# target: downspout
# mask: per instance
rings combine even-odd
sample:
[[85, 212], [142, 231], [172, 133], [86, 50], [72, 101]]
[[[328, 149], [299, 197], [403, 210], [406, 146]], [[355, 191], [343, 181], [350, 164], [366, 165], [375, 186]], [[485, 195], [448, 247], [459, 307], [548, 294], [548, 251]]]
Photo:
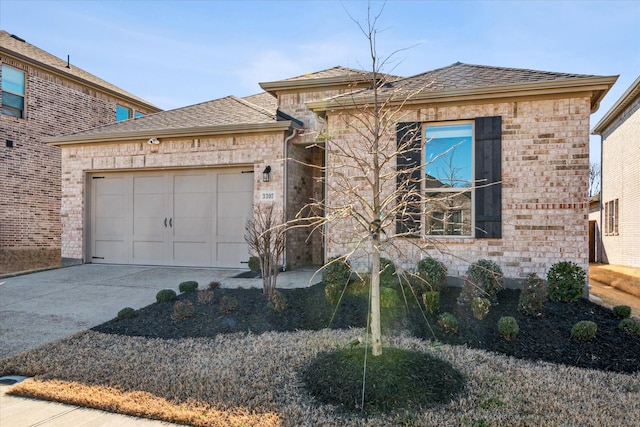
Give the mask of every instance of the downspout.
[[603, 263], [603, 256], [602, 256], [604, 248], [603, 243], [603, 229], [604, 225], [603, 220], [603, 173], [603, 145], [604, 139], [602, 134], [600, 134], [600, 146], [601, 150], [600, 155], [600, 191], [599, 210], [600, 222], [599, 220], [598, 241], [598, 250], [596, 258], [597, 262]]
[[[286, 137], [284, 141], [283, 154], [284, 163], [283, 172], [283, 212], [284, 220], [287, 221], [288, 190], [288, 144], [293, 138], [297, 136], [298, 132], [297, 128], [293, 128], [290, 136]], [[287, 265], [287, 252], [286, 247], [283, 256], [283, 268], [286, 269]]]

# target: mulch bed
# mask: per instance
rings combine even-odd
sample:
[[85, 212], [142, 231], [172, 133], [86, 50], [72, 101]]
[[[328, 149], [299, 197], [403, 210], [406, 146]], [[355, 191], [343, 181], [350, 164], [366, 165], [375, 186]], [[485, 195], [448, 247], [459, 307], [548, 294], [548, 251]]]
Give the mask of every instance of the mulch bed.
[[[545, 361], [599, 370], [630, 373], [640, 370], [640, 335], [632, 336], [618, 329], [619, 319], [608, 309], [583, 299], [571, 304], [547, 302], [540, 317], [522, 316], [517, 310], [519, 290], [508, 289], [500, 291], [497, 304], [492, 305], [488, 315], [481, 321], [474, 319], [470, 310], [457, 304], [459, 288], [451, 287], [441, 294], [440, 311], [453, 313], [460, 321], [458, 334], [448, 333], [439, 326], [435, 316], [423, 315], [416, 304], [383, 311], [383, 333], [392, 334], [408, 331], [417, 337], [501, 353], [518, 358]], [[103, 333], [169, 339], [196, 337], [213, 337], [219, 334], [239, 332], [261, 333], [271, 331], [317, 330], [328, 327], [334, 328], [365, 327], [368, 305], [365, 299], [351, 296], [344, 299], [337, 309], [326, 301], [323, 285], [319, 284], [308, 288], [280, 290], [287, 300], [287, 308], [280, 313], [268, 308], [268, 301], [260, 289], [215, 289], [213, 304], [199, 304], [196, 293], [178, 295], [178, 300], [192, 301], [195, 311], [194, 316], [184, 320], [172, 319], [174, 302], [152, 304], [137, 311], [137, 317], [130, 319], [112, 320], [92, 329]], [[581, 320], [591, 320], [597, 324], [598, 329], [595, 340], [584, 342], [572, 338], [570, 332], [574, 324]], [[519, 324], [520, 332], [516, 339], [507, 341], [497, 332], [497, 320], [503, 316], [513, 316]], [[238, 303], [233, 310], [225, 310], [231, 299]]]

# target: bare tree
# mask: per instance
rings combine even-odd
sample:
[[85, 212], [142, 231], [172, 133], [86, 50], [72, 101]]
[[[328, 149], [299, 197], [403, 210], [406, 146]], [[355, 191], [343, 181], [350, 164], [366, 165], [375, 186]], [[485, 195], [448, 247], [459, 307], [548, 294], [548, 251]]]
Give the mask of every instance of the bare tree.
[[259, 260], [263, 283], [263, 293], [271, 297], [276, 288], [277, 278], [285, 246], [285, 237], [286, 229], [281, 219], [281, 215], [277, 215], [274, 211], [274, 206], [270, 204], [268, 205], [260, 204], [254, 211], [253, 219], [250, 219], [245, 226], [245, 240], [249, 246], [250, 251], [253, 255], [257, 256]]
[[589, 196], [592, 197], [600, 192], [601, 178], [601, 171], [600, 164], [591, 161], [589, 172]]

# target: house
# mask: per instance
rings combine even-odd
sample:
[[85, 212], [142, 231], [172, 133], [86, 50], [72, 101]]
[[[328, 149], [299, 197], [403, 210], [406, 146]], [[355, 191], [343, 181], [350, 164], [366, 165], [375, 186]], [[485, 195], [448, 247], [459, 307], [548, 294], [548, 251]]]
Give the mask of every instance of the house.
[[126, 119], [160, 111], [157, 107], [62, 60], [4, 31], [0, 31], [0, 82], [2, 93], [0, 123], [0, 218], [0, 274], [59, 265], [61, 261], [61, 225], [60, 214], [61, 180], [60, 148], [42, 142], [45, 138], [109, 124], [119, 119]]
[[[249, 256], [244, 239], [244, 224], [264, 202], [274, 205], [291, 220], [311, 200], [325, 201], [314, 215], [325, 215], [341, 198], [334, 181], [340, 173], [326, 142], [347, 148], [359, 129], [344, 124], [357, 122], [360, 110], [371, 103], [373, 74], [342, 67], [273, 82], [260, 83], [264, 93], [245, 98], [229, 97], [103, 127], [47, 139], [50, 144], [61, 147], [63, 168], [62, 237], [63, 256], [90, 262], [243, 267]], [[463, 274], [469, 263], [483, 257], [497, 261], [508, 277], [521, 277], [532, 271], [543, 275], [551, 264], [564, 259], [588, 267], [587, 236], [589, 153], [589, 117], [616, 79], [611, 77], [547, 72], [457, 63], [409, 78], [381, 76], [380, 94], [399, 108], [398, 141], [404, 138], [409, 128], [417, 136], [411, 156], [420, 162], [431, 148], [420, 141], [445, 139], [452, 131], [463, 140], [467, 184], [459, 194], [458, 212], [412, 212], [415, 235], [400, 241], [392, 258], [409, 267], [428, 253], [446, 262], [451, 274]], [[321, 234], [295, 229], [287, 235], [286, 267], [321, 263], [333, 256], [354, 252], [354, 266], [359, 269], [367, 267], [367, 254], [359, 249], [347, 222], [328, 225]], [[425, 170], [425, 174], [444, 180], [436, 171]], [[451, 194], [443, 185], [437, 192]], [[478, 179], [491, 185], [473, 185]], [[398, 93], [411, 95], [395, 99]]]
[[636, 267], [640, 267], [640, 78], [639, 76], [615, 104], [595, 126], [592, 133], [601, 136], [601, 195], [600, 214], [597, 220], [600, 225], [600, 244], [596, 248], [598, 262]]

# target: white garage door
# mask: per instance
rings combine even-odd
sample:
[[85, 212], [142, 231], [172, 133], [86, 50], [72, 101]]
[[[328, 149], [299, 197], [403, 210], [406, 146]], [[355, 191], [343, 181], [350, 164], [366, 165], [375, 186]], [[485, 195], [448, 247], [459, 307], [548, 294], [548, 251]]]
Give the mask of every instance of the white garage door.
[[92, 262], [158, 265], [227, 267], [243, 267], [249, 257], [248, 247], [244, 239], [245, 223], [252, 214], [253, 192], [253, 174], [246, 170], [233, 169], [172, 171], [112, 173], [96, 174], [91, 177], [90, 237]]

